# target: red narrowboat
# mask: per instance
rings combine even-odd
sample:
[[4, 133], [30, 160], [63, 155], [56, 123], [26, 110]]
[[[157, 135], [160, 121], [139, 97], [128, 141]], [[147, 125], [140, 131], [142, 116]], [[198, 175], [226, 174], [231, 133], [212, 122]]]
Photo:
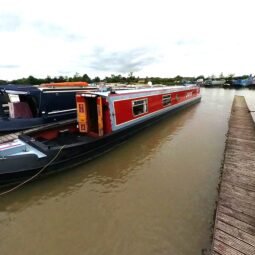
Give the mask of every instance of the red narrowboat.
[[27, 131], [20, 135], [17, 139], [0, 144], [0, 185], [8, 184], [18, 182], [24, 180], [31, 180], [39, 176], [70, 168], [88, 161], [115, 147], [135, 133], [154, 123], [158, 120], [177, 110], [184, 108], [201, 100], [200, 88], [196, 86], [177, 86], [173, 87], [162, 87], [154, 88], [125, 90], [91, 91], [78, 92], [76, 96], [77, 112], [77, 121], [72, 121], [61, 123], [57, 123], [31, 131]]

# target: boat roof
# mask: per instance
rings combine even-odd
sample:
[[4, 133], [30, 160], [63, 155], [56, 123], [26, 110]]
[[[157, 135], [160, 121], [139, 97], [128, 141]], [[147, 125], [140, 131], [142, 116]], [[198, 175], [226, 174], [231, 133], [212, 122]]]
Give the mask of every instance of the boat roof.
[[[26, 95], [30, 94], [31, 95], [40, 94], [42, 90], [43, 91], [52, 91], [56, 92], [67, 91], [80, 91], [85, 88], [79, 87], [75, 87], [77, 86], [71, 87], [42, 87], [35, 85], [36, 86], [26, 85], [21, 85], [10, 84], [6, 85], [0, 85], [0, 91], [5, 92], [9, 94], [19, 94]], [[88, 87], [87, 85], [86, 89], [90, 89], [89, 85]], [[91, 87], [91, 89], [95, 89], [95, 87]]]
[[193, 85], [187, 85], [185, 86], [173, 86], [157, 87], [147, 88], [129, 89], [125, 89], [117, 90], [119, 89], [114, 90], [102, 91], [98, 91], [92, 92], [93, 91], [88, 92], [84, 92], [86, 91], [79, 93], [83, 96], [90, 95], [96, 95], [105, 97], [117, 95], [121, 95], [138, 93], [151, 92], [161, 92], [166, 91], [164, 92], [169, 93], [177, 91], [190, 89], [199, 86]]
[[6, 85], [2, 85], [0, 86], [0, 90], [3, 92], [17, 94], [25, 94], [38, 93], [39, 91], [38, 87], [29, 85], [18, 85], [12, 84], [8, 84]]

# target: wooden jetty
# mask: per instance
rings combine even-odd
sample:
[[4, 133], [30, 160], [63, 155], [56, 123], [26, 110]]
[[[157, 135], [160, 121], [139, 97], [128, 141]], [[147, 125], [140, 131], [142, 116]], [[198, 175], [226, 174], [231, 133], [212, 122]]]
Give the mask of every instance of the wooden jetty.
[[224, 162], [218, 202], [215, 221], [212, 245], [211, 254], [214, 255], [255, 255], [255, 125], [244, 98], [240, 96], [235, 96], [229, 122], [229, 129], [227, 137]]

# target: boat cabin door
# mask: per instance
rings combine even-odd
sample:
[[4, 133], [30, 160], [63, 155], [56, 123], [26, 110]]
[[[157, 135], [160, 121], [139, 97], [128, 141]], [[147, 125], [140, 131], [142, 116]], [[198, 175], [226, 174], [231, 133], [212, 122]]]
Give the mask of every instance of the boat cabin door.
[[76, 97], [77, 105], [77, 114], [78, 118], [79, 130], [82, 133], [86, 133], [90, 135], [97, 136], [103, 136], [104, 132], [103, 131], [103, 114], [102, 97], [96, 95], [90, 94], [81, 95], [77, 95]]

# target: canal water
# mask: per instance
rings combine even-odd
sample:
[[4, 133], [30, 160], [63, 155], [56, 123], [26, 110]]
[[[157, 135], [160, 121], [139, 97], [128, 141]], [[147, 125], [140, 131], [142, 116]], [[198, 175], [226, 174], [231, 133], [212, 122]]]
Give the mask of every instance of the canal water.
[[255, 96], [255, 92], [247, 90], [207, 89], [202, 89], [202, 102], [183, 110], [138, 134], [116, 149], [93, 161], [81, 167], [52, 176], [34, 183], [29, 184], [19, 190], [4, 197], [0, 197], [0, 255], [7, 255], [77, 255], [142, 255], [168, 254], [179, 255], [201, 255], [203, 249], [209, 248], [221, 165], [232, 102], [235, 94], [244, 94], [251, 98]]

